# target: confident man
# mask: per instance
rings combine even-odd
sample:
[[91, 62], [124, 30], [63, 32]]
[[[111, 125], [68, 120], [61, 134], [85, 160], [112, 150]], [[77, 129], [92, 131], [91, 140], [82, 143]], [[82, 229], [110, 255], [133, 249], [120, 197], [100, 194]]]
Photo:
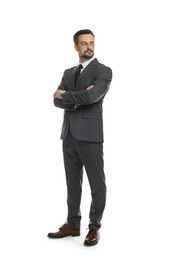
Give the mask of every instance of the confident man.
[[89, 231], [84, 241], [84, 245], [90, 246], [98, 244], [100, 236], [99, 230], [101, 226], [101, 221], [105, 207], [106, 197], [106, 190], [103, 155], [103, 119], [102, 106], [103, 100], [109, 88], [112, 78], [112, 70], [108, 67], [100, 63], [94, 56], [94, 44], [95, 36], [91, 30], [85, 29], [75, 33], [74, 38], [74, 47], [79, 56], [79, 65], [65, 70], [62, 80], [58, 88], [54, 94], [54, 106], [64, 109], [64, 119], [62, 129], [61, 138], [63, 141], [63, 151], [67, 188], [67, 198], [68, 214], [65, 224], [59, 228], [58, 232], [48, 234], [48, 238], [60, 238], [68, 236], [80, 236], [80, 231], [81, 213], [80, 208], [82, 189], [83, 168], [85, 169], [88, 179], [91, 191], [91, 203], [89, 215]]

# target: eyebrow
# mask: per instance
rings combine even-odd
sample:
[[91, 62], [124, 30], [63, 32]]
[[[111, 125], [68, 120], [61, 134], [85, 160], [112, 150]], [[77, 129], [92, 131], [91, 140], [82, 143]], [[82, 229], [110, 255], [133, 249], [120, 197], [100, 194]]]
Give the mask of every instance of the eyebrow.
[[[82, 41], [81, 44], [83, 43], [87, 43], [87, 44], [89, 43], [85, 41]], [[88, 42], [91, 43], [94, 43], [94, 41], [90, 41], [92, 42]]]

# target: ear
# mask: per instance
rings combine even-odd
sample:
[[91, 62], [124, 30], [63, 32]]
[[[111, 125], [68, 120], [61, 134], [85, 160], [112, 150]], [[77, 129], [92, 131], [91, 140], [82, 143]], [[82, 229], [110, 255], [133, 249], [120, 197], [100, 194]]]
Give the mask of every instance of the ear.
[[78, 52], [78, 45], [75, 44], [74, 47], [77, 52]]

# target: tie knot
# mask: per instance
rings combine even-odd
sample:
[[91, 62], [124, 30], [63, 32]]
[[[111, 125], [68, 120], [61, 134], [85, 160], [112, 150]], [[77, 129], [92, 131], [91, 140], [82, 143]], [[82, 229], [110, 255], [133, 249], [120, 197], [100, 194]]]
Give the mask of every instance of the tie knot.
[[78, 67], [78, 69], [80, 72], [83, 67], [81, 63]]

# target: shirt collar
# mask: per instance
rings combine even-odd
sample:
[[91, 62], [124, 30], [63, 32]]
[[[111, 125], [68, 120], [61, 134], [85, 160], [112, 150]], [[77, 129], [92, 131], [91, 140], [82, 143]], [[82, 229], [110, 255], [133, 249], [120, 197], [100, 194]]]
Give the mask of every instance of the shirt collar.
[[[88, 60], [83, 63], [82, 62], [83, 69], [82, 70], [86, 68], [87, 65], [89, 65], [89, 63], [95, 59], [93, 56], [92, 58]], [[78, 64], [78, 65], [79, 66], [81, 63]]]

